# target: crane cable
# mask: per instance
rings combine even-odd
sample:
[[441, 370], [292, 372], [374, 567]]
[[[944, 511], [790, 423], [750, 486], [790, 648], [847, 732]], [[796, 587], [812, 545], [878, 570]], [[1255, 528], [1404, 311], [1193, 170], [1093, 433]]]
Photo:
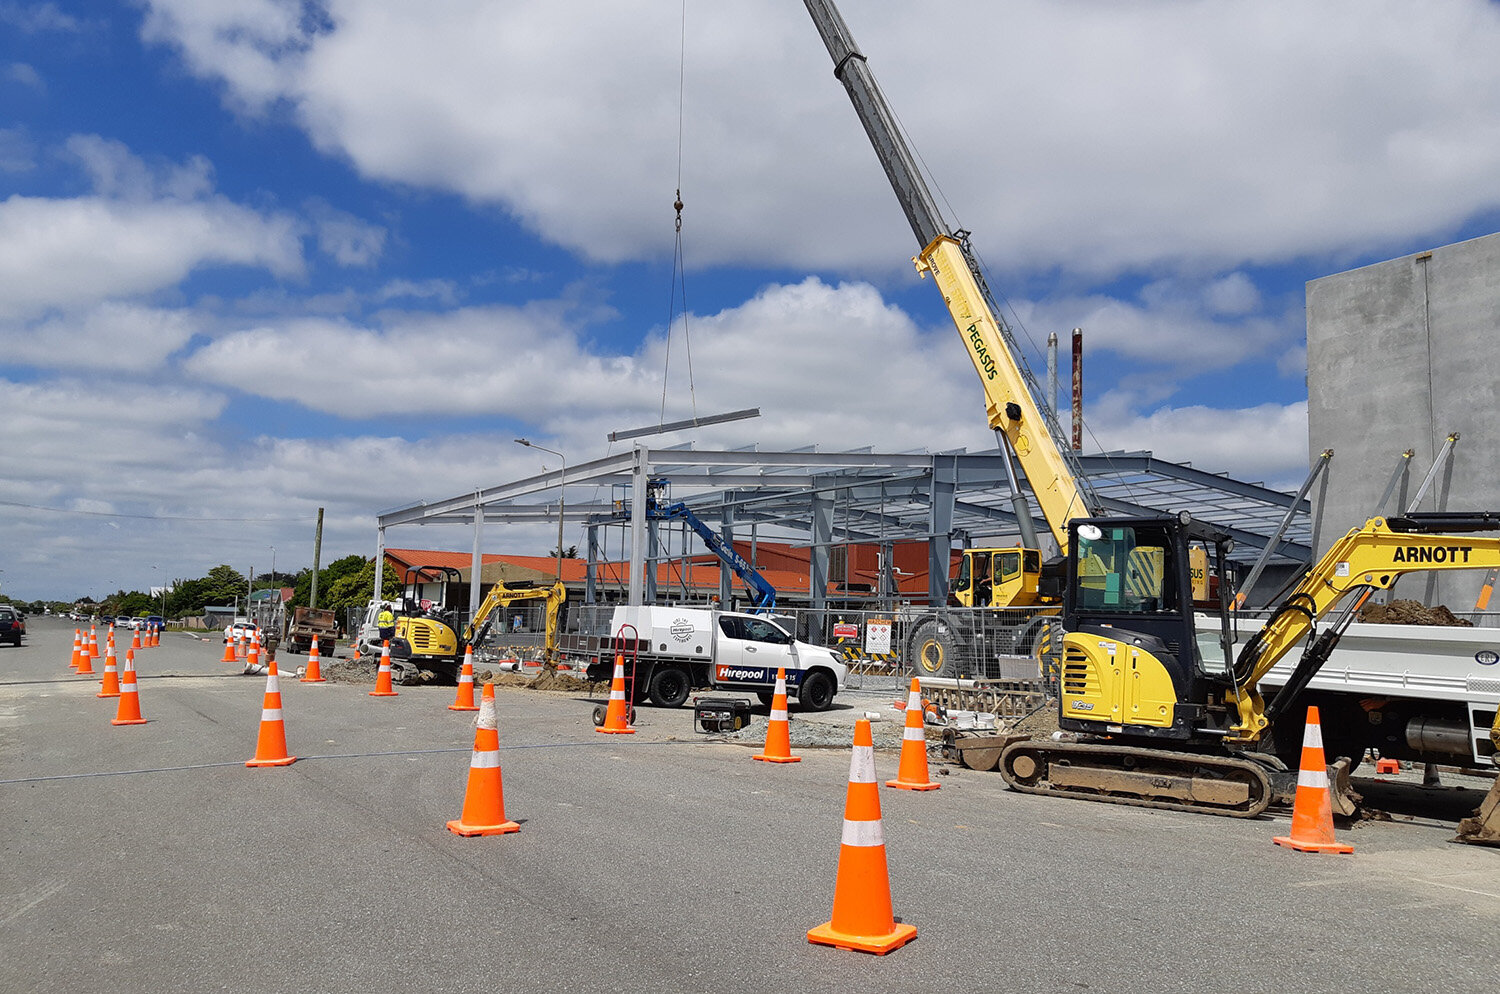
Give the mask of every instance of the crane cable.
[[679, 121], [677, 145], [677, 183], [674, 203], [675, 217], [675, 242], [667, 324], [667, 337], [664, 361], [662, 398], [658, 424], [664, 424], [668, 389], [673, 325], [680, 287], [682, 307], [681, 311], [688, 372], [690, 401], [693, 417], [697, 418], [695, 387], [693, 374], [687, 304], [682, 226], [682, 213], [684, 206], [681, 193], [682, 179], [684, 117], [686, 21], [686, 0], [683, 0], [680, 31], [679, 87]]

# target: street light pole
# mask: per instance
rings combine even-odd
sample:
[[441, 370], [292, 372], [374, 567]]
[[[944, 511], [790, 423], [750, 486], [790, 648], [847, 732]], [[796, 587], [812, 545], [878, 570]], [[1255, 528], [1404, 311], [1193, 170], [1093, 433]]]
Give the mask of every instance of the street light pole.
[[525, 438], [516, 438], [515, 442], [524, 446], [538, 449], [558, 456], [561, 461], [562, 467], [559, 482], [559, 512], [557, 548], [557, 582], [562, 583], [562, 571], [564, 520], [564, 487], [566, 472], [566, 460], [561, 452], [536, 444]]

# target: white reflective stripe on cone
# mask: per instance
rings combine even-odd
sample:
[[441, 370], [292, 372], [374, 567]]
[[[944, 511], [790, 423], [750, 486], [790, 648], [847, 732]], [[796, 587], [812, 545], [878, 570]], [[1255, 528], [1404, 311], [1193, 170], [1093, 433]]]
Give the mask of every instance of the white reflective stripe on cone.
[[498, 768], [500, 765], [499, 751], [491, 751], [479, 752], [472, 752], [470, 768]]
[[623, 689], [612, 690], [609, 700], [616, 700], [625, 701], [625, 695]]
[[921, 707], [920, 692], [914, 691], [909, 694], [907, 708], [908, 712], [914, 711], [921, 712]]
[[1306, 748], [1315, 746], [1321, 750], [1323, 744], [1321, 739], [1320, 728], [1319, 724], [1309, 722], [1305, 725], [1304, 732], [1303, 747]]
[[282, 721], [282, 710], [278, 708], [273, 709], [267, 708], [263, 708], [261, 721]]
[[269, 675], [268, 678], [266, 690], [267, 693], [279, 693], [279, 675]]
[[788, 722], [788, 712], [784, 708], [780, 710], [771, 710], [769, 717], [771, 721], [777, 721]]
[[913, 726], [903, 728], [903, 740], [925, 741], [925, 729], [920, 726]]
[[853, 746], [849, 783], [876, 783], [873, 746]]
[[853, 821], [845, 818], [843, 825], [842, 844], [847, 846], [862, 847], [872, 847], [883, 846], [883, 824], [881, 820], [869, 821]]
[[1304, 787], [1321, 789], [1325, 791], [1329, 789], [1329, 782], [1326, 770], [1299, 770], [1297, 784], [1299, 788]]

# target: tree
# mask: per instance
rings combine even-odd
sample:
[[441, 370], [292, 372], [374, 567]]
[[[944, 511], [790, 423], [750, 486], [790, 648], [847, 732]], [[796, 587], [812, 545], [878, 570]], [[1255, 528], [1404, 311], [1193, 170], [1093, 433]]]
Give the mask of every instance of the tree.
[[[578, 558], [578, 548], [576, 544], [565, 548], [562, 553], [562, 558], [569, 559]], [[559, 548], [555, 547], [547, 553], [548, 557], [557, 558]]]
[[[349, 576], [360, 573], [371, 561], [361, 555], [350, 555], [334, 561], [318, 571], [318, 583], [320, 607], [326, 608], [330, 606], [329, 595], [334, 585]], [[306, 570], [297, 577], [291, 606], [308, 606], [310, 601], [311, 580], [312, 576], [311, 570]], [[373, 584], [373, 570], [367, 572], [367, 579]]]
[[[366, 560], [358, 571], [347, 574], [333, 583], [327, 592], [326, 599], [320, 583], [320, 601], [324, 607], [335, 611], [340, 618], [345, 617], [350, 607], [362, 608], [371, 598], [374, 579], [374, 560]], [[400, 577], [387, 561], [383, 565], [382, 588], [382, 599], [399, 600], [402, 590]]]
[[221, 605], [231, 604], [247, 595], [247, 582], [244, 576], [227, 564], [222, 564], [213, 568], [204, 579], [204, 604]]

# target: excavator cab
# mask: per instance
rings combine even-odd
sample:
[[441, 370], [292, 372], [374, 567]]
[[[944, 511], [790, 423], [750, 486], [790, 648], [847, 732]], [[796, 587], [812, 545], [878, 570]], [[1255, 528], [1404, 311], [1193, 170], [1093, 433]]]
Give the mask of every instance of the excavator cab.
[[[1205, 569], [1210, 553], [1218, 558], [1220, 575], [1231, 542], [1224, 534], [1183, 514], [1177, 516], [1083, 519], [1072, 522], [1064, 617], [1065, 630], [1060, 723], [1064, 729], [1100, 734], [1190, 740], [1202, 733], [1211, 689], [1227, 682], [1221, 665], [1206, 669], [1194, 620], [1194, 567]], [[1226, 627], [1214, 639], [1208, 657], [1222, 660], [1222, 651], [1212, 652], [1230, 638]]]

